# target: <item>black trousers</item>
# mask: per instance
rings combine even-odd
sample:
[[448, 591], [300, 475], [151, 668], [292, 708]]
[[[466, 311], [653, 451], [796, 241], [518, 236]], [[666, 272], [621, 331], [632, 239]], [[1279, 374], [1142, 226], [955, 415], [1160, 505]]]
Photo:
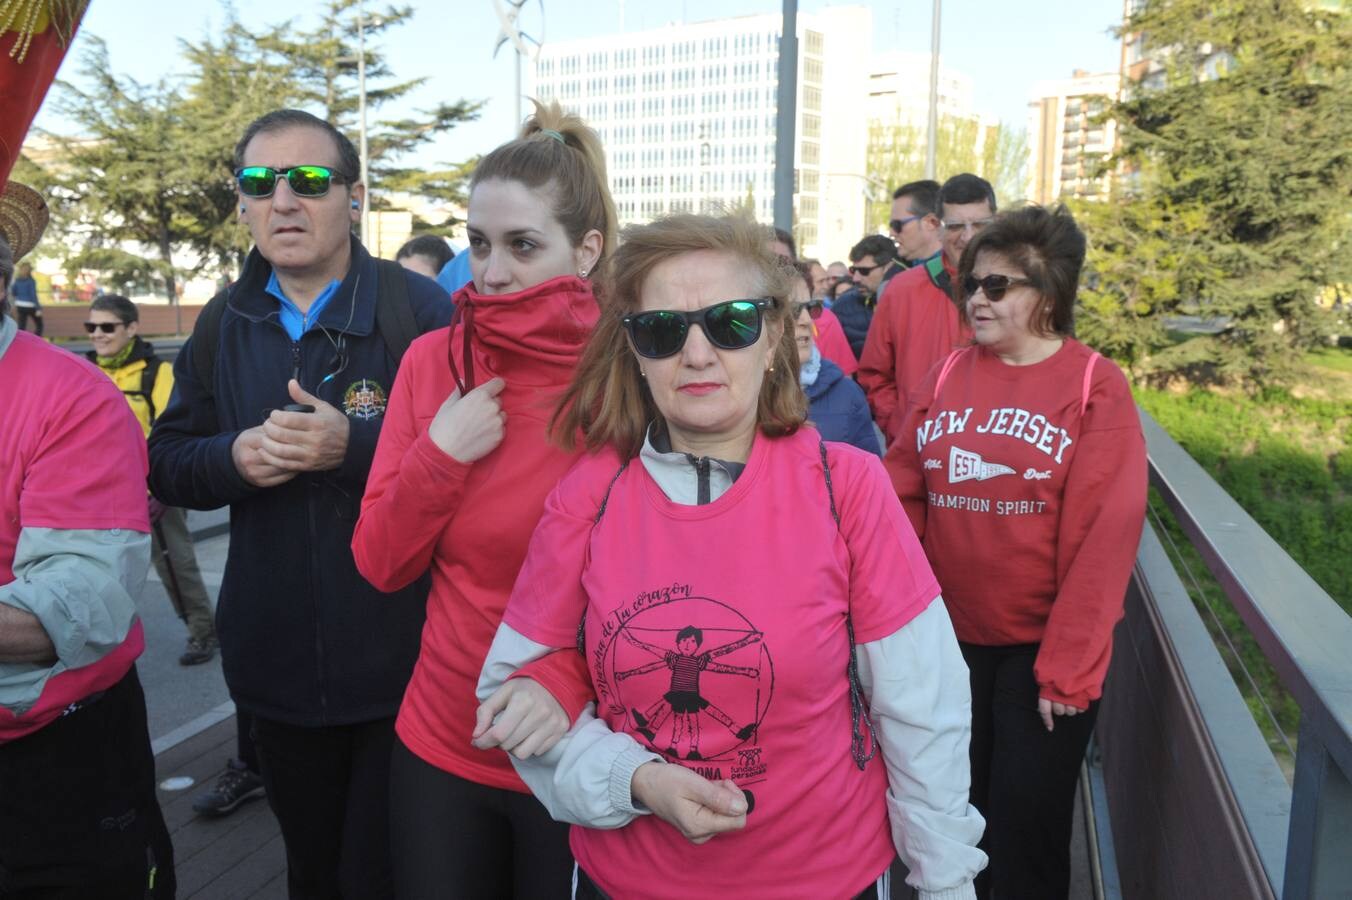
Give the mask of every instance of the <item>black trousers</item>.
[[1037, 711], [1038, 690], [1033, 671], [1038, 644], [994, 647], [959, 644], [970, 671], [973, 718], [971, 745], [971, 801], [986, 818], [986, 829], [980, 845], [989, 856], [989, 866], [977, 877], [977, 897], [998, 900], [1068, 897], [1070, 866], [1069, 851], [1077, 777], [1094, 724], [1098, 703], [1091, 703], [1088, 712], [1073, 716], [1055, 716], [1054, 730], [1048, 733]]
[[390, 791], [393, 853], [398, 897], [402, 900], [438, 900], [449, 897], [480, 898], [487, 900], [548, 900], [569, 897], [573, 862], [568, 845], [568, 825], [553, 821], [543, 806], [532, 795], [482, 785], [445, 772], [418, 757], [396, 738], [391, 768]]
[[258, 774], [260, 770], [256, 748], [254, 743], [253, 728], [253, 714], [237, 709], [236, 713], [237, 735], [237, 758], [243, 762], [251, 772]]
[[19, 331], [26, 330], [28, 321], [31, 318], [34, 322], [34, 329], [36, 336], [42, 337], [44, 328], [44, 321], [40, 308], [16, 306], [15, 307]]
[[134, 667], [96, 701], [81, 706], [34, 733], [0, 746], [0, 897], [16, 900], [73, 900], [95, 897], [105, 900], [173, 899], [176, 888], [172, 847], [155, 793], [155, 776], [142, 689]]
[[269, 803], [278, 820], [286, 847], [288, 888], [291, 900], [333, 900], [338, 897], [377, 900], [394, 896], [389, 849], [389, 760], [394, 735], [392, 718], [350, 725], [312, 728], [285, 724], [254, 715], [253, 724], [254, 743]]

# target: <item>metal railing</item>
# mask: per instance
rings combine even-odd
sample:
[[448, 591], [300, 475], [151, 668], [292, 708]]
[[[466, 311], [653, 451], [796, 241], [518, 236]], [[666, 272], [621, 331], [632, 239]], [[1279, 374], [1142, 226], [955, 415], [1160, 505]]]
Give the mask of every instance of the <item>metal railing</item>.
[[1150, 479], [1302, 712], [1293, 785], [1288, 785], [1154, 529], [1146, 527], [1128, 594], [1100, 716], [1098, 736], [1122, 890], [1125, 897], [1268, 897], [1296, 900], [1352, 896], [1352, 620], [1205, 471], [1146, 414], [1141, 414], [1150, 457]]

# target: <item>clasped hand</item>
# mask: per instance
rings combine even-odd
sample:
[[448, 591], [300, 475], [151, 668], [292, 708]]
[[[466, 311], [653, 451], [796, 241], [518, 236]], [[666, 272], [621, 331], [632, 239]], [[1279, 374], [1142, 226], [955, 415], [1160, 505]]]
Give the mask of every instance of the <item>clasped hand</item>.
[[530, 677], [511, 678], [478, 707], [471, 744], [484, 751], [498, 746], [522, 760], [548, 752], [568, 730], [570, 722], [563, 708], [547, 689]]
[[288, 384], [288, 392], [294, 402], [314, 406], [314, 413], [273, 410], [264, 424], [242, 431], [232, 444], [232, 458], [238, 471], [250, 483], [259, 487], [270, 487], [284, 483], [300, 472], [332, 470], [341, 465], [346, 453], [350, 430], [348, 417], [333, 406], [304, 391], [293, 378]]
[[748, 806], [745, 795], [731, 780], [711, 781], [679, 765], [659, 762], [648, 762], [636, 768], [631, 783], [632, 797], [676, 829], [692, 844], [703, 844], [719, 834], [745, 828]]

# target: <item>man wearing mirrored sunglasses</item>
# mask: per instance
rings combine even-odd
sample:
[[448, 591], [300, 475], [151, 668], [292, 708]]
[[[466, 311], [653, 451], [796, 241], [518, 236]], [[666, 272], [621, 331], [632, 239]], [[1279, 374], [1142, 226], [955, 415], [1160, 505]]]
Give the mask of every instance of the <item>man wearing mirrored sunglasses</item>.
[[[349, 545], [399, 358], [413, 337], [448, 323], [451, 309], [437, 285], [390, 262], [375, 260], [352, 234], [365, 193], [358, 154], [350, 141], [327, 122], [299, 110], [277, 110], [251, 123], [234, 150], [239, 216], [256, 243], [237, 281], [207, 306], [175, 363], [175, 395], [151, 431], [151, 489], [165, 503], [192, 508], [230, 507], [230, 546], [217, 606], [217, 627], [224, 673], [238, 711], [250, 718], [260, 774], [286, 844], [290, 897], [391, 897], [387, 796], [394, 718], [417, 655], [427, 587], [425, 578], [392, 595], [381, 594], [359, 575]], [[217, 786], [216, 813], [232, 808], [241, 774], [233, 762]]]
[[891, 278], [905, 270], [896, 258], [897, 248], [890, 237], [875, 234], [866, 236], [849, 251], [850, 270], [854, 283], [853, 288], [837, 298], [832, 307], [846, 335], [856, 359], [860, 356], [873, 318], [878, 298]]
[[994, 190], [988, 181], [966, 172], [948, 179], [939, 190], [938, 217], [942, 227], [941, 252], [893, 278], [879, 300], [860, 360], [858, 381], [865, 389], [875, 420], [891, 444], [898, 436], [910, 391], [919, 384], [931, 367], [955, 348], [970, 341], [970, 330], [962, 325], [951, 288], [961, 253], [973, 236], [992, 220], [997, 208]]

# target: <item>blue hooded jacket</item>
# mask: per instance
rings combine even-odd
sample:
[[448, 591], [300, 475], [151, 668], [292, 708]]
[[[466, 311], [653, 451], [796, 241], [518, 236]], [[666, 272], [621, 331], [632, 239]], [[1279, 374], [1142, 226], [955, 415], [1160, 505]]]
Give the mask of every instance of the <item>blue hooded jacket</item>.
[[817, 429], [824, 440], [848, 443], [878, 456], [882, 453], [876, 437], [868, 404], [863, 390], [851, 379], [845, 376], [841, 369], [829, 360], [822, 358], [816, 380], [810, 385], [805, 385], [804, 390], [809, 400], [809, 420]]

